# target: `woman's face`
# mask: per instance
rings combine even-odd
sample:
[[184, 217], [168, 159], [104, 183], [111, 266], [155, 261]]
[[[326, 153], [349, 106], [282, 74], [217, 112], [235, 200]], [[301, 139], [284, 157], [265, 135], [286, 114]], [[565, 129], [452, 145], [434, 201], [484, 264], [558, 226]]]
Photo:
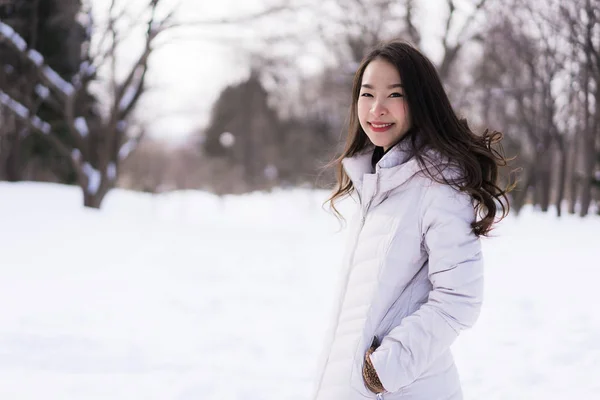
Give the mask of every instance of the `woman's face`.
[[404, 136], [411, 126], [411, 119], [400, 76], [395, 66], [384, 60], [377, 58], [368, 64], [363, 74], [360, 91], [357, 103], [357, 113], [361, 127], [374, 145], [382, 147], [386, 150], [393, 146]]

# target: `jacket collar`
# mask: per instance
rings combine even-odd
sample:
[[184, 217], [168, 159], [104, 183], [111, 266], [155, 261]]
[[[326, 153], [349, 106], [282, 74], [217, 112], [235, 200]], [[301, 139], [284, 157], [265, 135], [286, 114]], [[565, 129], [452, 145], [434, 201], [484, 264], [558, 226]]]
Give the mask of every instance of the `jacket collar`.
[[387, 152], [377, 163], [374, 170], [371, 163], [373, 151], [376, 149], [371, 145], [361, 152], [351, 157], [343, 158], [342, 164], [346, 173], [351, 180], [357, 191], [361, 193], [365, 178], [368, 180], [375, 178], [378, 174], [379, 186], [379, 191], [388, 191], [400, 185], [418, 172], [419, 168], [417, 160], [411, 157], [409, 147], [411, 143], [407, 140], [403, 140]]

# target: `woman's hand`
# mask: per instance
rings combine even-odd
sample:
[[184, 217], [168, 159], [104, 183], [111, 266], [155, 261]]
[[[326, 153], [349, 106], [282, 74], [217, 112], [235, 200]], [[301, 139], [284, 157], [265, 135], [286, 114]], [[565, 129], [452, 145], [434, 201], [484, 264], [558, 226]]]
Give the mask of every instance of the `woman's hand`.
[[377, 344], [374, 342], [366, 353], [362, 372], [364, 381], [367, 388], [374, 393], [383, 393], [385, 390], [370, 359], [369, 356], [377, 349]]

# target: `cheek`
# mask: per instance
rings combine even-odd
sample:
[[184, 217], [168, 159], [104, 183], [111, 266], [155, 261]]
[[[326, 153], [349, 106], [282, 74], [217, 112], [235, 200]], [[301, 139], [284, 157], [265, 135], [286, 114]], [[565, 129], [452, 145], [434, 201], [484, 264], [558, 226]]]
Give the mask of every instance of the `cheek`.
[[368, 108], [365, 104], [364, 102], [358, 102], [356, 110], [357, 110], [357, 114], [360, 122], [362, 124], [366, 119], [366, 117], [368, 113]]
[[407, 104], [403, 102], [402, 104], [399, 104], [395, 111], [397, 116], [400, 117], [405, 120], [409, 121], [410, 119], [410, 115]]

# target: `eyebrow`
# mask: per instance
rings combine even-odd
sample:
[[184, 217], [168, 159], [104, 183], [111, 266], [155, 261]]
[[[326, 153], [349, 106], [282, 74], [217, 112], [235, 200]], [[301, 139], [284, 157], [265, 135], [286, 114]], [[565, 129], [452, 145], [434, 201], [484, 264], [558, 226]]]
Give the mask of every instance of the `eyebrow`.
[[[388, 86], [388, 89], [399, 88], [403, 88], [403, 84], [400, 83], [396, 83]], [[360, 86], [369, 89], [374, 89], [374, 87], [372, 85], [368, 84], [363, 84]]]

